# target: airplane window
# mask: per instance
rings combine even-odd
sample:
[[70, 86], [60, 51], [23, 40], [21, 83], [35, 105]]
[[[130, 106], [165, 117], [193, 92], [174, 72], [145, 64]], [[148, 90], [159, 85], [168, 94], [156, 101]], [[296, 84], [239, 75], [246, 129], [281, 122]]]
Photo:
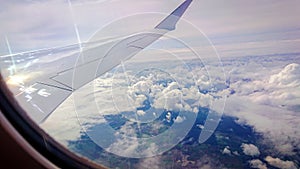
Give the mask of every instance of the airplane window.
[[300, 89], [300, 25], [298, 21], [300, 13], [298, 0], [284, 1], [276, 1], [272, 3], [251, 1], [247, 2], [233, 1], [220, 2], [181, 0], [168, 1], [98, 0], [80, 1], [82, 0], [50, 1], [30, 0], [32, 1], [11, 1], [1, 2], [0, 10], [1, 26], [0, 38], [1, 102], [0, 107], [2, 112], [10, 122], [33, 147], [58, 167], [65, 168], [235, 168], [282, 168], [297, 169], [300, 165]]

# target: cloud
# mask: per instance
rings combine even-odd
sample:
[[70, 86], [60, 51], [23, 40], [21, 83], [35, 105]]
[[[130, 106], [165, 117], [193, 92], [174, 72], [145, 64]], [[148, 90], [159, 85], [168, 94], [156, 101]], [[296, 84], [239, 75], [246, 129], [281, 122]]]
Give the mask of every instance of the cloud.
[[[121, 115], [131, 121], [151, 121], [158, 118], [164, 111], [168, 111], [165, 118], [169, 121], [174, 120], [174, 125], [177, 126], [188, 124], [187, 120], [193, 120], [190, 118], [199, 112], [199, 106], [205, 106], [209, 107], [215, 99], [211, 94], [218, 95], [219, 90], [211, 90], [204, 94], [199, 91], [198, 86], [195, 86], [195, 81], [190, 79], [194, 75], [196, 79], [202, 74], [196, 69], [191, 69], [188, 71], [182, 65], [178, 67], [175, 61], [175, 65], [161, 69], [148, 69], [146, 66], [150, 63], [135, 63], [131, 65], [126, 63], [126, 79], [121, 67], [117, 68], [76, 91], [73, 96], [68, 99], [41, 125], [47, 132], [55, 138], [61, 141], [66, 145], [70, 141], [80, 139], [82, 132], [94, 130], [97, 126], [107, 122], [103, 116], [112, 115]], [[106, 150], [122, 156], [150, 156], [155, 153], [163, 151], [154, 144], [140, 148], [142, 144], [137, 137], [139, 136], [133, 128], [131, 123], [127, 122], [116, 131], [114, 141]], [[183, 127], [177, 130], [175, 126], [173, 131], [182, 133]], [[152, 62], [151, 66], [155, 67], [156, 64], [161, 65], [160, 62]], [[183, 111], [175, 118], [176, 111]], [[175, 139], [166, 143], [171, 144]], [[156, 125], [158, 131], [160, 126]], [[179, 72], [187, 72], [182, 74]], [[126, 136], [122, 135], [126, 132]], [[127, 114], [134, 114], [131, 116]]]
[[244, 142], [241, 146], [242, 149], [244, 154], [250, 156], [258, 156], [260, 155], [260, 151], [259, 150], [255, 145], [251, 144], [245, 144]]
[[[210, 76], [201, 69], [195, 68], [189, 70], [177, 67], [172, 70], [179, 80], [180, 84], [173, 82], [165, 86], [153, 82], [163, 77], [147, 77], [131, 84], [129, 88], [125, 86], [127, 92], [124, 99], [124, 86], [113, 89], [115, 96], [121, 100], [112, 100], [111, 87], [112, 80], [122, 85], [127, 84], [123, 76], [108, 76], [97, 79], [95, 85], [89, 85], [96, 88], [92, 93], [86, 87], [78, 91], [82, 103], [75, 108], [71, 97], [53, 113], [46, 122], [41, 125], [49, 134], [67, 146], [67, 141], [79, 139], [83, 128], [89, 128], [106, 121], [102, 118], [97, 118], [99, 112], [103, 115], [117, 114], [121, 111], [134, 111], [141, 116], [146, 116], [148, 112], [136, 109], [142, 107], [148, 96], [152, 97], [152, 106], [158, 109], [163, 108], [197, 113], [199, 106], [214, 108], [211, 102], [216, 101], [217, 96], [229, 96], [226, 103], [226, 113], [239, 118], [238, 122], [253, 126], [256, 132], [262, 134], [268, 146], [283, 154], [294, 155], [300, 148], [300, 140], [298, 108], [300, 102], [299, 77], [299, 57], [297, 56], [291, 61], [289, 56], [280, 56], [280, 60], [275, 60], [271, 57], [262, 56], [262, 58], [250, 57], [235, 58], [224, 63], [224, 69], [230, 71], [230, 88], [225, 87], [220, 73], [212, 72]], [[227, 3], [194, 1], [190, 9], [184, 17], [209, 36], [216, 43], [221, 55], [238, 56], [294, 52], [299, 52], [299, 22], [295, 22], [295, 16], [299, 16], [299, 1], [281, 2], [277, 1], [271, 4], [263, 2], [258, 7], [255, 1], [247, 2], [247, 5], [232, 5], [241, 2], [228, 1]], [[46, 47], [58, 46], [77, 42], [73, 21], [68, 4], [61, 1], [56, 0], [52, 1], [42, 1], [31, 3], [26, 3], [19, 1], [1, 1], [0, 14], [1, 27], [0, 40], [6, 35], [11, 44], [13, 52]], [[167, 13], [175, 8], [181, 1], [177, 0], [173, 2], [159, 1], [134, 1], [134, 5], [128, 1], [115, 1], [110, 5], [103, 3], [90, 3], [78, 2], [74, 8], [75, 23], [79, 25], [79, 32], [83, 40], [87, 40], [95, 31], [114, 20], [124, 16], [146, 12], [162, 12]], [[268, 156], [265, 160], [271, 165], [283, 168], [292, 167], [297, 165], [291, 161], [286, 161]], [[116, 141], [116, 146], [120, 145], [127, 146], [124, 153], [131, 153], [136, 147], [135, 140], [120, 139]], [[258, 148], [251, 144], [242, 144], [243, 152], [248, 155], [255, 156], [259, 154]], [[250, 164], [253, 168], [266, 167], [263, 162], [253, 159]], [[185, 116], [179, 116], [174, 120], [178, 123], [184, 122]], [[95, 101], [94, 95], [99, 108], [89, 106]], [[0, 46], [0, 53], [7, 53], [7, 49]], [[76, 108], [81, 109], [84, 114], [76, 114]], [[205, 65], [212, 68], [219, 69], [215, 64]], [[230, 149], [225, 147], [222, 153], [229, 153]], [[128, 31], [129, 27], [122, 27], [123, 32]], [[153, 146], [148, 151], [153, 151], [157, 147]], [[184, 54], [184, 50], [178, 49], [179, 53]], [[192, 41], [193, 34], [187, 34]], [[157, 20], [150, 20], [154, 25]], [[165, 70], [172, 71], [169, 66]], [[133, 99], [128, 101], [128, 96]], [[52, 55], [49, 59], [54, 59]]]
[[292, 64], [287, 65], [284, 69], [277, 74], [271, 76], [269, 80], [269, 83], [274, 85], [278, 85], [280, 87], [292, 87], [299, 86], [300, 84], [300, 78], [299, 80], [300, 74], [300, 65], [296, 63], [292, 63]]
[[15, 2], [7, 3], [7, 7], [4, 12], [0, 12], [1, 28], [0, 39], [2, 40], [6, 35], [11, 45], [13, 53], [24, 52], [24, 51], [33, 50], [52, 47], [63, 46], [71, 44], [77, 41], [73, 23], [68, 4], [58, 0], [51, 1], [31, 2], [23, 3], [25, 2]]
[[[105, 149], [109, 152], [111, 152], [121, 156], [130, 157], [133, 155], [137, 157], [139, 157], [139, 154], [142, 154], [140, 155], [147, 153], [148, 149], [151, 153], [151, 146], [147, 147], [140, 151], [137, 151], [140, 149], [138, 140], [137, 135], [130, 122], [128, 122], [120, 128], [115, 134], [116, 140], [107, 148]], [[154, 149], [153, 151], [155, 151], [155, 146]]]
[[[177, 7], [182, 1], [178, 0], [173, 2], [157, 1], [138, 1], [128, 0], [124, 1], [116, 0], [83, 1], [79, 0], [71, 1], [72, 6], [68, 5], [68, 1], [53, 0], [51, 1], [30, 1], [26, 2], [18, 1], [2, 2], [0, 9], [0, 17], [2, 28], [0, 36], [1, 42], [7, 34], [15, 52], [21, 52], [49, 47], [55, 47], [78, 43], [75, 28], [76, 25], [81, 41], [88, 41], [98, 30], [103, 28], [120, 19], [124, 21], [126, 25], [110, 27], [102, 32], [104, 33], [101, 39], [111, 35], [116, 36], [122, 33], [134, 33], [138, 30], [148, 30], [158, 24], [163, 18]], [[126, 19], [130, 16], [137, 16], [137, 18], [131, 20]], [[1, 49], [0, 53], [6, 54], [5, 48]], [[149, 15], [140, 16], [146, 13]]]
[[249, 163], [251, 168], [262, 169], [267, 169], [267, 168], [266, 164], [262, 162], [262, 161], [258, 159], [256, 159], [249, 161]]
[[[118, 98], [120, 94], [128, 95], [130, 101], [133, 108], [138, 107], [142, 107], [145, 101], [150, 101], [151, 108], [160, 109], [164, 109], [168, 111], [175, 111], [179, 112], [182, 111], [198, 113], [198, 106], [209, 107], [215, 99], [211, 94], [211, 93], [222, 96], [222, 94], [218, 94], [219, 91], [223, 90], [223, 86], [221, 86], [221, 80], [218, 81], [214, 78], [219, 79], [221, 78], [217, 77], [212, 77], [204, 82], [202, 83], [211, 83], [216, 81], [215, 86], [214, 84], [210, 84], [208, 88], [205, 88], [206, 92], [202, 93], [198, 90], [202, 86], [201, 82], [194, 80], [200, 78], [197, 76], [204, 76], [200, 72], [204, 71], [196, 69], [188, 71], [187, 69], [180, 65], [181, 66], [177, 66], [168, 68], [150, 69], [145, 72], [140, 71], [147, 74], [137, 77], [127, 74], [129, 80], [131, 78], [131, 84], [127, 88], [127, 83], [122, 84], [124, 88], [128, 92], [118, 92], [112, 91], [116, 94], [113, 98], [115, 99]], [[121, 85], [120, 81], [124, 81], [124, 77], [119, 75], [119, 73], [114, 75], [114, 81], [120, 85]], [[163, 72], [167, 69], [167, 73]], [[186, 72], [183, 75], [182, 72]], [[124, 97], [121, 98], [125, 99]]]
[[40, 127], [46, 131], [52, 137], [58, 141], [62, 144], [66, 146], [68, 146], [68, 142], [70, 141], [74, 141], [80, 139], [81, 133], [83, 131], [81, 126], [76, 116], [75, 109], [72, 102], [72, 99], [67, 99], [45, 122], [40, 125]]
[[222, 154], [232, 155], [231, 154], [231, 150], [230, 152], [229, 146], [226, 146], [222, 152]]
[[[202, 27], [206, 29], [211, 28], [211, 32], [223, 33], [227, 31], [227, 33], [236, 31], [236, 33], [245, 32], [253, 32], [258, 29], [263, 30], [272, 28], [274, 29], [278, 27], [293, 27], [298, 25], [298, 23], [293, 23], [293, 16], [287, 19], [283, 16], [288, 15], [295, 16], [299, 12], [295, 6], [290, 9], [290, 7], [299, 3], [298, 1], [291, 1], [288, 3], [277, 1], [270, 5], [266, 3], [261, 3], [258, 7], [257, 4], [258, 1], [252, 1], [247, 3], [247, 5], [241, 3], [236, 1], [231, 0], [226, 2], [208, 2], [210, 1], [200, 2], [196, 1], [194, 6], [190, 8], [197, 9], [197, 6], [203, 7], [197, 10], [194, 10], [188, 15], [196, 15], [200, 16], [199, 21], [194, 21], [198, 24], [202, 23]], [[214, 14], [210, 14], [211, 9], [215, 9]], [[278, 14], [278, 11], [282, 11], [282, 15]], [[240, 17], [231, 17], [239, 14]], [[243, 23], [242, 25], [238, 25], [238, 23]], [[267, 22], [271, 20], [275, 22]], [[278, 20], [275, 19], [278, 18]]]
[[142, 110], [138, 110], [137, 113], [139, 116], [143, 116], [147, 113]]
[[[245, 125], [253, 126], [254, 130], [262, 135], [265, 145], [283, 154], [287, 155], [291, 155], [295, 154], [295, 150], [300, 148], [299, 138], [300, 138], [299, 128], [300, 120], [294, 112], [280, 108], [273, 107], [264, 105], [260, 105], [245, 97], [239, 97], [231, 96], [227, 99], [225, 111], [225, 114], [239, 118], [238, 123]], [[277, 123], [279, 125], [273, 125]]]
[[[250, 83], [249, 85], [257, 86], [261, 86], [256, 88], [259, 92], [253, 93], [252, 94], [252, 99], [256, 102], [263, 104], [269, 104], [275, 106], [282, 105], [287, 106], [297, 104], [298, 101], [300, 101], [300, 93], [298, 89], [300, 89], [300, 79], [299, 81], [300, 73], [300, 65], [296, 63], [291, 63], [286, 66], [278, 73], [271, 75], [268, 81], [263, 82], [259, 82], [261, 83], [260, 85], [258, 81], [256, 84]], [[291, 91], [295, 90], [295, 92]]]
[[141, 169], [145, 168], [149, 168], [149, 167], [153, 169], [159, 169], [163, 166], [163, 162], [161, 156], [156, 156], [154, 157], [141, 159], [139, 163], [137, 164], [137, 168], [141, 168]]
[[[280, 60], [282, 56], [273, 57], [269, 56], [260, 58], [252, 57], [250, 62], [242, 59], [236, 63], [233, 63], [231, 59], [224, 61], [224, 64], [230, 64], [224, 68], [230, 72], [229, 78], [230, 80], [230, 90], [233, 91], [229, 96], [226, 103], [225, 114], [231, 115], [239, 118], [239, 123], [249, 125], [254, 127], [255, 131], [263, 134], [265, 144], [276, 149], [279, 153], [290, 155], [295, 153], [294, 149], [299, 149], [300, 145], [299, 141], [300, 137], [300, 132], [298, 131], [300, 119], [297, 116], [297, 108], [294, 107], [300, 103], [299, 80], [299, 64], [293, 59]], [[262, 66], [268, 63], [269, 63], [269, 66]], [[298, 55], [294, 56], [297, 61]]]
[[[110, 73], [96, 80], [93, 93], [86, 89], [82, 90], [82, 105], [79, 106], [88, 114], [81, 114], [82, 118], [90, 123], [84, 125], [88, 127], [97, 124], [99, 119], [94, 118], [98, 116], [89, 112], [96, 112], [97, 115], [100, 109], [102, 114], [106, 115], [119, 113], [124, 110], [137, 112], [137, 107], [143, 105], [146, 98], [150, 98], [151, 106], [157, 108], [167, 108], [169, 111], [174, 110], [182, 110], [196, 113], [198, 106], [209, 107], [219, 97], [228, 96], [225, 111], [227, 115], [238, 117], [238, 123], [253, 126], [256, 132], [261, 133], [264, 139], [263, 143], [273, 148], [280, 153], [293, 156], [300, 146], [299, 139], [300, 138], [299, 127], [300, 122], [296, 112], [292, 111], [287, 107], [297, 105], [299, 97], [297, 77], [298, 75], [298, 65], [297, 60], [300, 56], [293, 56], [293, 60], [289, 60], [290, 56], [283, 60], [281, 56], [275, 57], [262, 57], [246, 57], [238, 59], [227, 58], [229, 60], [223, 60], [224, 70], [231, 73], [228, 79], [230, 86], [228, 87], [220, 85], [222, 80], [222, 74], [213, 72], [210, 76], [197, 66], [187, 69], [177, 66], [175, 60], [173, 66], [158, 67], [163, 71], [154, 72], [146, 71], [147, 65], [140, 65], [128, 73], [128, 79], [133, 80], [129, 84], [121, 71], [115, 71], [115, 74]], [[58, 111], [62, 114], [54, 113], [46, 122], [51, 130], [56, 134], [61, 131], [59, 135], [61, 141], [64, 137], [62, 129], [69, 129], [69, 134], [73, 133], [74, 138], [69, 137], [65, 139], [77, 139], [81, 132], [77, 131], [73, 131], [71, 123], [76, 122], [76, 115], [69, 119], [64, 121], [61, 125], [55, 125], [60, 119], [65, 119], [63, 111]], [[245, 154], [252, 156], [256, 156], [260, 153], [258, 149], [255, 145], [247, 144], [243, 144], [242, 147]], [[94, 101], [91, 95], [95, 95], [99, 110], [93, 110], [87, 103]], [[217, 65], [212, 63], [208, 66], [210, 70], [215, 69], [221, 69]], [[155, 111], [148, 112], [144, 111], [146, 116], [155, 112], [159, 115], [159, 112]], [[169, 82], [164, 84], [156, 79], [163, 79]], [[132, 102], [137, 104], [128, 104], [128, 97], [132, 98]], [[180, 121], [185, 116], [178, 116], [176, 120]], [[119, 96], [120, 100], [112, 100], [112, 92], [115, 99]], [[112, 83], [118, 87], [111, 90]], [[71, 127], [63, 127], [63, 125], [70, 125]], [[167, 78], [170, 74], [174, 78]], [[70, 101], [68, 106], [73, 106]], [[135, 146], [123, 143], [124, 145]], [[167, 74], [163, 72], [167, 70]], [[289, 97], [290, 93], [293, 97]], [[74, 130], [79, 129], [74, 127]], [[69, 109], [70, 112], [74, 110]]]
[[[64, 44], [76, 43], [77, 39], [74, 28], [74, 21], [78, 27], [81, 39], [84, 41], [88, 40], [95, 32], [104, 27], [113, 21], [127, 16], [151, 12], [164, 13], [158, 17], [141, 18], [148, 21], [138, 25], [143, 28], [146, 24], [154, 25], [167, 14], [174, 10], [183, 1], [179, 0], [170, 2], [157, 0], [153, 1], [115, 0], [92, 0], [86, 1], [76, 0], [72, 0], [73, 8], [73, 18], [67, 1], [52, 0], [52, 1], [10, 1], [5, 1], [1, 2], [0, 13], [0, 17], [2, 28], [1, 34], [7, 35], [12, 44], [14, 50], [19, 52], [29, 49], [37, 49], [48, 47], [60, 46]], [[294, 45], [287, 41], [299, 40], [300, 33], [298, 29], [300, 25], [296, 22], [297, 18], [300, 14], [298, 9], [299, 1], [295, 0], [279, 2], [278, 0], [271, 5], [262, 1], [258, 7], [256, 1], [247, 3], [247, 5], [242, 5], [238, 2], [231, 0], [225, 3], [204, 1], [194, 1], [184, 16], [184, 19], [193, 24], [196, 28], [202, 30], [211, 39], [223, 56], [228, 54], [238, 56], [245, 53], [250, 54], [274, 53], [274, 49], [283, 53], [286, 49], [299, 52], [298, 45]], [[185, 31], [190, 41], [194, 41], [197, 37], [191, 32]], [[129, 25], [117, 27], [118, 30], [124, 30], [128, 32], [133, 27]], [[0, 53], [6, 54], [6, 49], [1, 49]]]
[[290, 161], [285, 161], [278, 158], [274, 158], [270, 156], [267, 156], [265, 159], [265, 161], [267, 161], [269, 165], [282, 169], [297, 169], [297, 168], [294, 162]]
[[185, 120], [187, 119], [183, 116], [184, 117], [180, 116], [177, 116], [174, 122], [177, 123], [181, 123]]

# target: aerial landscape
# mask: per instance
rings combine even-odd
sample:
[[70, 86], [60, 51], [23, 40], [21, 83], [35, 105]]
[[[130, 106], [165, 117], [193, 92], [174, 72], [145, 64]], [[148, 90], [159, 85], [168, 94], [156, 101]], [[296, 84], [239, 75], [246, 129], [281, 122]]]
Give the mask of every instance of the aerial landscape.
[[[54, 114], [43, 126], [72, 150], [93, 160], [112, 168], [146, 168], [149, 163], [155, 168], [258, 168], [297, 168], [299, 160], [299, 120], [298, 116], [299, 106], [297, 101], [299, 93], [285, 93], [293, 87], [295, 92], [299, 86], [299, 54], [291, 54], [281, 61], [282, 55], [250, 57], [256, 62], [248, 63], [248, 57], [224, 61], [225, 70], [229, 69], [233, 73], [228, 80], [228, 86], [218, 89], [213, 85], [209, 85], [202, 89], [196, 90], [187, 81], [183, 88], [177, 86], [170, 78], [160, 75], [158, 80], [152, 75], [139, 74], [142, 79], [130, 85], [130, 89], [134, 90], [134, 94], [139, 94], [140, 98], [136, 97], [134, 102], [140, 104], [135, 110], [138, 115], [138, 120], [146, 122], [139, 125], [134, 119], [134, 110], [125, 110], [116, 108], [124, 106], [123, 103], [110, 103], [107, 97], [110, 97], [111, 87], [110, 83], [126, 84], [121, 75], [108, 74], [104, 77], [97, 79], [93, 85], [95, 90], [93, 94], [97, 99], [98, 108], [103, 110], [105, 121], [115, 130], [130, 137], [145, 138], [156, 136], [166, 131], [174, 124], [194, 121], [193, 125], [183, 139], [170, 149], [157, 156], [138, 159], [121, 157], [113, 154], [120, 152], [122, 157], [134, 152], [134, 146], [142, 146], [125, 137], [119, 137], [119, 141], [114, 142], [112, 147], [107, 147], [108, 151], [115, 152], [110, 154], [94, 142], [95, 137], [91, 131], [102, 131], [105, 127], [100, 128], [104, 120], [91, 113], [82, 114], [70, 113], [67, 117], [62, 112], [72, 112], [72, 100], [66, 102], [59, 111]], [[207, 118], [208, 113], [215, 114], [209, 108], [209, 99], [218, 99], [217, 95], [227, 97], [225, 109], [218, 126], [209, 139], [203, 143], [199, 143], [199, 136], [204, 127], [205, 120], [215, 120]], [[84, 110], [76, 110], [79, 112], [90, 112], [92, 97], [87, 97], [86, 86], [79, 94], [84, 101], [85, 106], [77, 106]], [[160, 106], [160, 93], [165, 93], [174, 97], [167, 97], [170, 101]], [[287, 78], [291, 81], [285, 85], [281, 82], [271, 83], [275, 80]], [[248, 72], [255, 68], [261, 74], [253, 76]], [[194, 69], [201, 68], [201, 64], [196, 66], [192, 60], [189, 65]], [[157, 151], [156, 147], [147, 148], [145, 151], [149, 153]], [[236, 66], [245, 72], [241, 78], [241, 72], [233, 72]], [[149, 118], [154, 118], [153, 111], [159, 116], [153, 121], [148, 123]], [[105, 133], [98, 132], [100, 138], [105, 140]], [[199, 106], [195, 109], [191, 105], [195, 105], [195, 101], [200, 101]], [[69, 124], [73, 121], [79, 120], [80, 125]], [[62, 120], [55, 128], [51, 127], [59, 120]], [[285, 96], [281, 104], [276, 104]], [[184, 71], [176, 66], [175, 70]], [[283, 67], [277, 66], [284, 64], [288, 66]], [[142, 85], [153, 85], [146, 88]], [[140, 95], [146, 96], [142, 100]], [[176, 92], [181, 93], [176, 96]], [[286, 112], [282, 116], [282, 111]], [[270, 97], [273, 94], [277, 96]]]
[[[0, 12], [1, 25], [25, 25], [16, 31], [4, 26], [0, 35], [0, 64], [1, 72], [15, 97], [26, 96], [19, 103], [42, 129], [59, 143], [77, 155], [109, 168], [162, 168], [175, 169], [179, 168], [228, 169], [246, 168], [267, 169], [298, 169], [300, 165], [300, 24], [300, 4], [298, 0], [265, 2], [257, 1], [242, 2], [231, 0], [227, 2], [191, 1], [176, 0], [168, 2], [156, 0], [150, 1], [117, 0], [61, 1], [37, 1], [3, 3], [11, 11], [5, 14]], [[57, 95], [63, 102], [56, 104], [54, 100], [44, 104], [51, 113], [39, 116], [29, 111], [38, 107], [32, 94], [37, 93], [49, 100], [56, 93], [46, 88], [40, 89], [33, 83], [43, 81], [49, 74], [52, 80], [71, 69], [70, 77], [56, 87], [69, 92], [65, 95]], [[185, 9], [185, 13], [174, 28], [165, 27], [164, 19], [181, 4]], [[31, 21], [30, 9], [36, 9], [43, 17]], [[94, 61], [100, 61], [89, 71], [85, 71], [81, 66]], [[157, 39], [146, 45], [139, 41], [149, 36]], [[15, 11], [26, 14], [23, 22], [14, 19], [17, 15]], [[154, 28], [166, 30], [157, 32], [149, 31]], [[88, 83], [84, 80], [90, 76], [94, 79]], [[114, 66], [106, 66], [115, 61], [119, 62]], [[28, 108], [28, 102], [33, 106]], [[45, 20], [50, 23], [44, 25]]]

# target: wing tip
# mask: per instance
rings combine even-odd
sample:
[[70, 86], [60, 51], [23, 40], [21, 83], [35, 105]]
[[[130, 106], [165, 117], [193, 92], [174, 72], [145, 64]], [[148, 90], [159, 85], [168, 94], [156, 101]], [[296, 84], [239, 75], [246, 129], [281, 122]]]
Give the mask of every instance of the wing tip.
[[176, 29], [176, 25], [179, 20], [185, 12], [192, 2], [194, 0], [186, 0], [178, 7], [168, 16], [155, 27], [155, 29], [164, 29], [170, 31], [174, 30]]

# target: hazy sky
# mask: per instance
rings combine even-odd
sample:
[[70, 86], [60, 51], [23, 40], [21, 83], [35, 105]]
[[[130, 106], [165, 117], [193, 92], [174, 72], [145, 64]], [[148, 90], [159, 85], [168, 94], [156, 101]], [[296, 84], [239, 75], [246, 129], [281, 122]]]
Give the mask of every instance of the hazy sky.
[[[13, 1], [0, 0], [0, 22], [1, 26], [0, 39], [0, 55], [7, 55], [8, 51], [5, 38], [7, 38], [14, 53], [50, 47], [62, 46], [78, 42], [74, 25], [77, 25], [79, 36], [82, 41], [87, 41], [96, 31], [115, 20], [131, 15], [147, 13], [161, 13], [165, 15], [169, 13], [184, 1], [182, 0], [163, 1], [159, 0], [144, 1], [128, 0], [91, 0], [87, 1], [79, 0], [71, 0], [71, 7], [67, 0], [11, 0]], [[221, 56], [236, 55], [236, 56], [245, 55], [299, 52], [300, 38], [300, 0], [294, 0], [285, 1], [275, 0], [271, 0], [267, 1], [263, 0], [245, 1], [231, 0], [214, 1], [204, 0], [194, 0], [194, 1], [184, 15], [184, 19], [192, 24], [204, 33], [215, 45]], [[121, 29], [131, 29], [130, 26]], [[145, 18], [145, 23], [147, 22], [147, 18]]]

